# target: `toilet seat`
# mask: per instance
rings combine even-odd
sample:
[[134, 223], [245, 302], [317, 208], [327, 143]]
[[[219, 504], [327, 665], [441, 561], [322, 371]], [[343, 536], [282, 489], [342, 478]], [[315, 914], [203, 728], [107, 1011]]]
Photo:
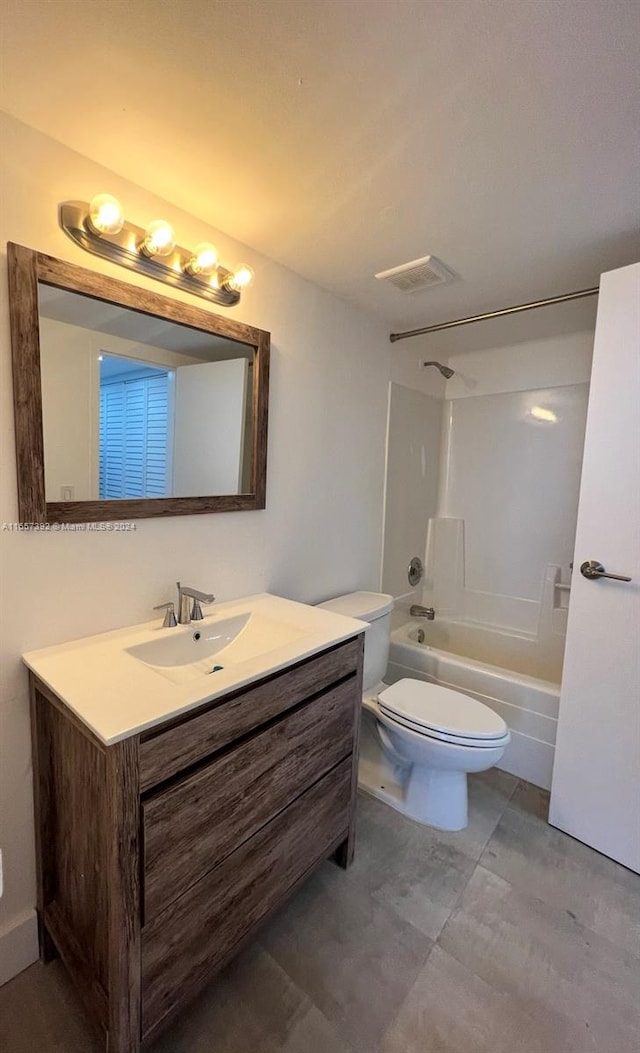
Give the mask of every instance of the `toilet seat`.
[[381, 713], [388, 719], [407, 728], [413, 732], [454, 744], [482, 748], [493, 748], [507, 743], [510, 737], [507, 726], [503, 719], [485, 704], [458, 691], [422, 681], [405, 678], [378, 693], [378, 705]]
[[461, 746], [476, 749], [494, 749], [508, 744], [510, 740], [510, 732], [506, 732], [501, 736], [494, 739], [476, 739], [469, 737], [457, 736], [435, 731], [410, 722], [395, 715], [391, 715], [379, 707], [380, 717], [389, 724], [394, 724], [402, 727], [423, 737], [453, 745]]

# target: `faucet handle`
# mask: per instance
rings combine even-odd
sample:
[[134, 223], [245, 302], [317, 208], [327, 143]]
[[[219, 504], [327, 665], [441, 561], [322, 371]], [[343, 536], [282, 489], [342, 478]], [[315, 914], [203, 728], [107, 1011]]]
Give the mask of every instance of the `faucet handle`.
[[171, 627], [176, 627], [177, 623], [174, 610], [174, 605], [173, 600], [165, 603], [158, 605], [153, 608], [155, 610], [165, 610], [165, 614], [162, 627], [164, 628]]
[[204, 617], [201, 605], [202, 602], [207, 603], [214, 602], [215, 597], [211, 596], [211, 598], [207, 600], [201, 600], [194, 597], [193, 601], [193, 605], [191, 613], [191, 620], [194, 621], [203, 620]]

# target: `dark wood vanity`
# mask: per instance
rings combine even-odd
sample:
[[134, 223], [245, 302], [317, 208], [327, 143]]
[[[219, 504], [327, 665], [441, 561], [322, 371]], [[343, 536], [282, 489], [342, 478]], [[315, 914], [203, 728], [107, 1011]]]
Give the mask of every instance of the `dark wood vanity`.
[[150, 730], [106, 746], [32, 673], [31, 682], [38, 881], [38, 909], [41, 959], [61, 955], [93, 1020], [106, 1037], [107, 1053], [132, 1053], [155, 1037], [321, 861], [331, 855], [345, 868], [353, 858], [358, 726], [361, 702], [363, 639], [360, 635]]

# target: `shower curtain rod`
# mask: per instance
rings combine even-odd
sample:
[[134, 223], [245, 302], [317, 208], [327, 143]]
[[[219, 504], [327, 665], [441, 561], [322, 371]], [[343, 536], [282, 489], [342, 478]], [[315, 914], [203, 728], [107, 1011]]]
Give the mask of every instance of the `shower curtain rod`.
[[600, 287], [595, 287], [519, 305], [500, 310], [489, 312], [404, 332], [390, 334], [390, 341], [394, 342], [411, 337], [422, 335], [486, 320], [505, 316], [555, 304], [566, 302], [598, 294]]

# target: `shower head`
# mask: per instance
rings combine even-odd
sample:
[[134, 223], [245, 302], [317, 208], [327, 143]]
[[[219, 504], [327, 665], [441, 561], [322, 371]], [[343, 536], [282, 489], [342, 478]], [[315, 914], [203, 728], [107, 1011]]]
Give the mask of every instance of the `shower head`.
[[422, 363], [423, 367], [431, 366], [435, 366], [443, 376], [447, 379], [451, 378], [455, 372], [454, 370], [435, 361], [426, 361]]

